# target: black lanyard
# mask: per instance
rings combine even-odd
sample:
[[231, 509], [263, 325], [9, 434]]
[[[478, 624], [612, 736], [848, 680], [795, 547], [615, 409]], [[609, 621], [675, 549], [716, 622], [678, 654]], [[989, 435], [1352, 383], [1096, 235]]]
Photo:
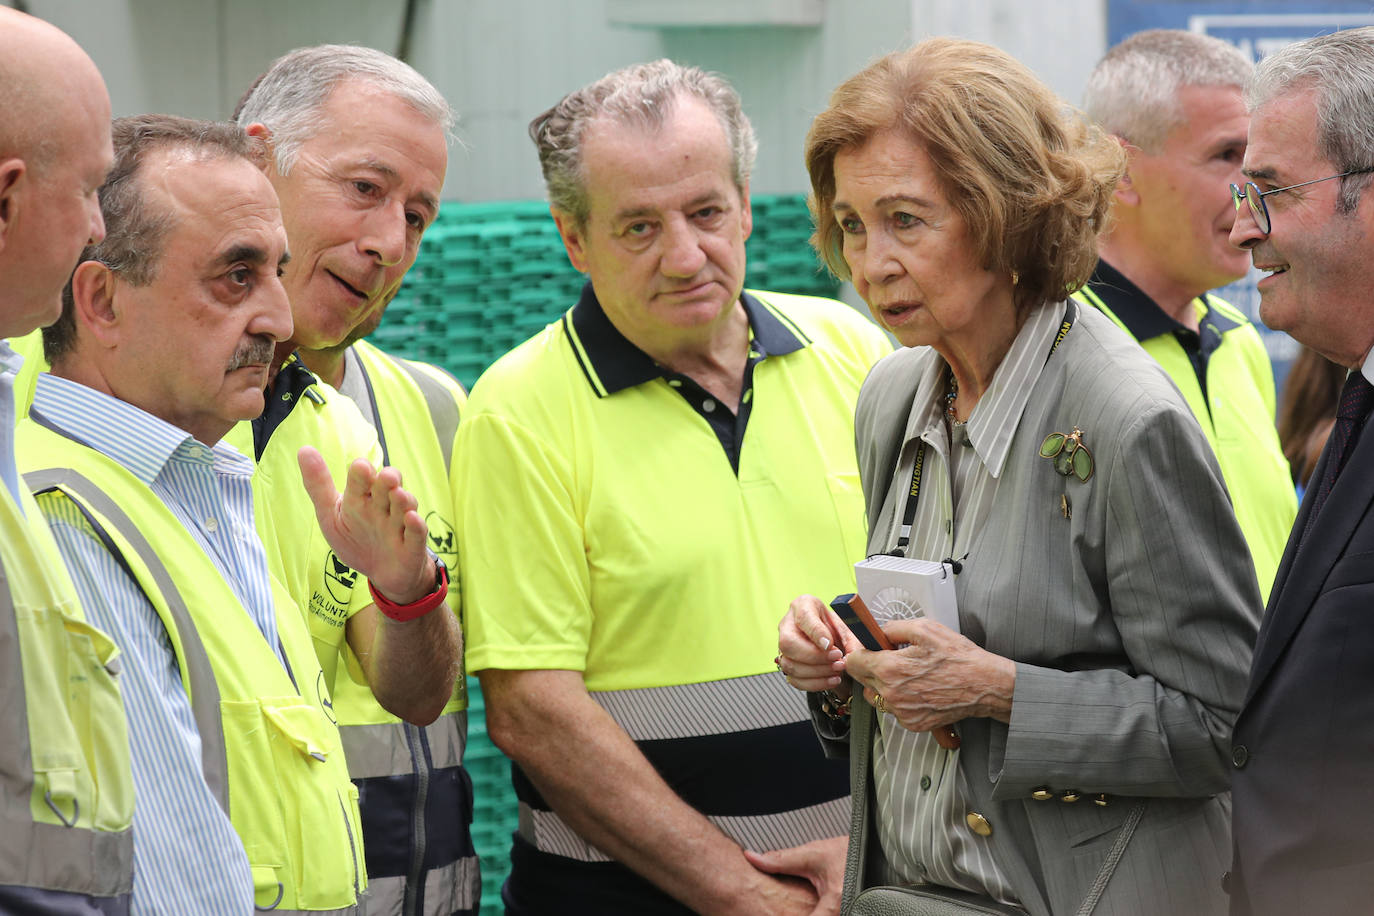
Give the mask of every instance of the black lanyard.
[[[901, 555], [905, 555], [916, 513], [921, 484], [926, 445], [923, 439], [917, 449], [910, 487], [902, 519], [902, 523], [896, 549]], [[1046, 357], [1046, 365], [1070, 330], [1077, 317], [1077, 303], [1069, 298], [1066, 306], [1064, 318]]]

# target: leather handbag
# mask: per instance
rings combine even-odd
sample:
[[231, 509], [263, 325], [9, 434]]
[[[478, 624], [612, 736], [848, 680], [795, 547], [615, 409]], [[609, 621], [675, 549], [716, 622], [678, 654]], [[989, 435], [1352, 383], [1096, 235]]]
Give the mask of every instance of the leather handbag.
[[[856, 694], [852, 705], [850, 747], [852, 805], [850, 834], [841, 904], [841, 916], [1027, 916], [1026, 910], [999, 902], [988, 896], [936, 885], [891, 885], [863, 886], [882, 872], [883, 853], [870, 817], [874, 802], [871, 778], [871, 754], [876, 715], [860, 694]], [[1090, 916], [1144, 812], [1144, 803], [1137, 803], [1126, 820], [1089, 893], [1075, 916]]]
[[973, 914], [988, 914], [992, 916], [1025, 916], [1025, 911], [1020, 908], [999, 903], [985, 896], [950, 888], [919, 886], [878, 886], [862, 891], [845, 912], [848, 916], [969, 916]]

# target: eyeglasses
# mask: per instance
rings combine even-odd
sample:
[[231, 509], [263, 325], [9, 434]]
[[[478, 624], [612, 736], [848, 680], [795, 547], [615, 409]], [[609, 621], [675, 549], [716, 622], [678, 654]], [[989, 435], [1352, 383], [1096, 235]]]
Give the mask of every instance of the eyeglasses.
[[1374, 168], [1361, 168], [1334, 175], [1302, 182], [1288, 186], [1262, 192], [1254, 182], [1246, 182], [1243, 186], [1232, 183], [1230, 187], [1235, 205], [1238, 211], [1243, 201], [1248, 203], [1261, 234], [1268, 235], [1271, 229], [1271, 221], [1264, 198], [1279, 193], [1312, 184], [1359, 174], [1374, 172]]

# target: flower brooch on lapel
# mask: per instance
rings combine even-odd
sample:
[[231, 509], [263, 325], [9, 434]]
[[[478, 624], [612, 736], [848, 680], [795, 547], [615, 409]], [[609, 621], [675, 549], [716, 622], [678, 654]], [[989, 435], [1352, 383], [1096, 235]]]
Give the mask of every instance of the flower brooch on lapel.
[[1089, 480], [1094, 470], [1094, 460], [1090, 451], [1082, 442], [1084, 432], [1075, 425], [1070, 433], [1051, 432], [1043, 441], [1039, 449], [1040, 457], [1052, 460], [1056, 471], [1064, 476], [1075, 476], [1082, 482]]

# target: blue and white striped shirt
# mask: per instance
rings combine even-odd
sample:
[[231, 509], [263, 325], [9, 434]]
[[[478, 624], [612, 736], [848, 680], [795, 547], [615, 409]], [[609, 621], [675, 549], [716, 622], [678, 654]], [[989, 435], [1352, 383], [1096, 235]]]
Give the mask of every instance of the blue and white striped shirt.
[[[169, 637], [156, 612], [137, 585], [119, 567], [70, 501], [48, 494], [38, 498], [91, 622], [111, 634], [123, 650], [126, 663], [121, 681], [129, 728], [135, 789], [133, 912], [138, 913], [253, 913], [253, 884], [242, 843], [203, 779], [200, 740]], [[281, 659], [265, 553], [254, 527], [251, 485], [252, 463], [226, 443], [209, 448], [177, 428], [129, 404], [70, 381], [45, 375], [39, 377], [32, 415], [76, 437], [115, 460], [148, 485], [186, 527], [189, 536], [209, 556]]]

